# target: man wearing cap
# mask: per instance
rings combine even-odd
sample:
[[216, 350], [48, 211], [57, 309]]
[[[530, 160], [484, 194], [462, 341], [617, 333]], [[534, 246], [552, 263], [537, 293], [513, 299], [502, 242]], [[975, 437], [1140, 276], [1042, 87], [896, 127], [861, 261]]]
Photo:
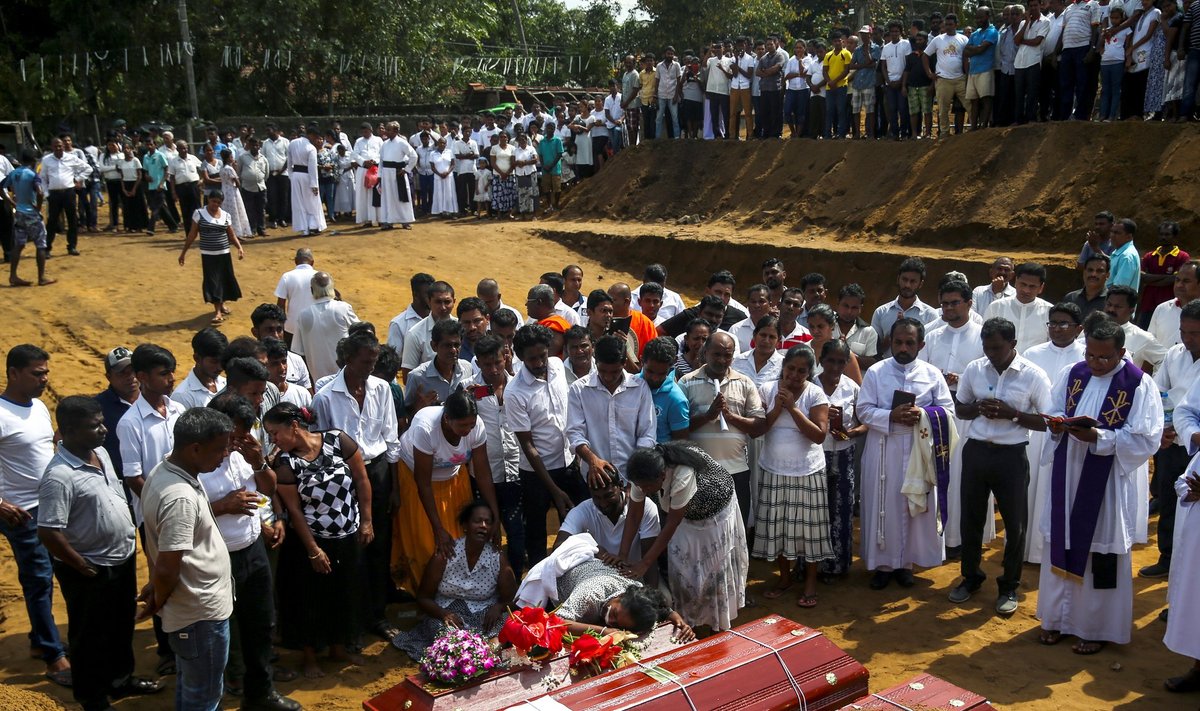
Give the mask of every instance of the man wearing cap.
[[866, 111], [866, 137], [875, 138], [875, 113], [876, 95], [875, 90], [876, 64], [881, 59], [882, 47], [871, 40], [872, 31], [870, 25], [863, 25], [859, 31], [860, 44], [853, 52], [849, 70], [855, 70], [850, 89], [851, 97], [851, 125], [857, 132], [858, 124], [859, 111]]
[[138, 398], [140, 394], [139, 384], [132, 370], [131, 361], [132, 352], [122, 345], [109, 351], [104, 360], [105, 377], [110, 386], [94, 397], [100, 403], [104, 416], [104, 422], [107, 432], [103, 446], [114, 466], [114, 470], [120, 477], [122, 470], [122, 463], [119, 440], [116, 431], [118, 422]]
[[313, 236], [326, 229], [327, 224], [319, 195], [319, 178], [317, 168], [317, 145], [322, 143], [319, 127], [314, 123], [307, 126], [305, 136], [300, 136], [290, 141], [287, 154], [291, 173], [290, 182], [292, 226], [297, 233]]

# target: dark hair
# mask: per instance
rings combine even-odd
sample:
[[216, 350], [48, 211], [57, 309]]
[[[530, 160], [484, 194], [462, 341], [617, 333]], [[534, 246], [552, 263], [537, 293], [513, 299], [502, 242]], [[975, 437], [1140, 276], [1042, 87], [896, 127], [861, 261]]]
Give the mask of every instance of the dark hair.
[[227, 383], [232, 387], [253, 381], [266, 382], [269, 378], [269, 373], [264, 365], [258, 360], [254, 358], [242, 357], [229, 360], [225, 366]]
[[981, 339], [985, 340], [994, 335], [998, 335], [1008, 342], [1016, 342], [1016, 332], [1015, 325], [1010, 321], [1001, 317], [995, 317], [987, 320], [982, 324], [981, 331]]
[[616, 598], [622, 607], [632, 618], [634, 625], [633, 633], [644, 634], [651, 632], [658, 623], [666, 620], [670, 613], [671, 609], [664, 594], [657, 589], [647, 587], [640, 585], [631, 585]]
[[664, 287], [659, 283], [651, 281], [647, 281], [641, 285], [639, 292], [639, 297], [647, 295], [658, 295], [660, 298], [664, 296]]
[[690, 335], [695, 328], [702, 326], [712, 331], [715, 327], [704, 319], [697, 317], [690, 320], [687, 325], [684, 332], [685, 336]]
[[194, 354], [202, 358], [215, 358], [220, 359], [229, 342], [227, 336], [216, 328], [210, 326], [197, 331], [191, 339], [191, 345]]
[[1178, 222], [1170, 220], [1166, 220], [1159, 224], [1159, 231], [1161, 232], [1165, 230], [1170, 232], [1172, 236], [1178, 236], [1180, 229]]
[[602, 363], [608, 365], [624, 363], [626, 356], [626, 349], [623, 343], [615, 336], [610, 334], [603, 336], [597, 340], [594, 346], [594, 359], [598, 364]]
[[1105, 220], [1111, 224], [1116, 220], [1112, 212], [1105, 210], [1102, 211], [1098, 212], [1094, 215], [1094, 219], [1100, 219]]
[[710, 276], [707, 282], [707, 288], [719, 283], [726, 284], [732, 286], [736, 286], [736, 281], [732, 273], [727, 270], [722, 270], [714, 273]]
[[1125, 330], [1105, 313], [1100, 311], [1095, 311], [1086, 318], [1084, 325], [1086, 338], [1101, 341], [1111, 341], [1118, 348], [1123, 348], [1125, 344]]
[[176, 420], [173, 430], [175, 451], [188, 445], [206, 443], [221, 435], [227, 435], [233, 431], [233, 422], [228, 416], [214, 409], [197, 407], [188, 409]]
[[452, 285], [445, 281], [433, 281], [426, 290], [428, 298], [432, 298], [433, 294], [444, 293], [448, 293], [452, 296], [454, 296], [454, 289]]
[[851, 283], [846, 285], [845, 285], [839, 290], [838, 295], [839, 301], [847, 296], [859, 298], [861, 300], [865, 301], [866, 293], [858, 283]]
[[772, 314], [767, 314], [760, 318], [754, 325], [752, 334], [757, 335], [763, 328], [774, 328], [777, 332], [782, 337], [779, 326], [779, 318]]
[[1126, 285], [1115, 285], [1109, 287], [1107, 291], [1109, 297], [1116, 295], [1124, 296], [1127, 300], [1128, 306], [1132, 309], [1136, 309], [1139, 299], [1137, 291]]
[[644, 282], [656, 283], [661, 285], [665, 284], [667, 277], [667, 269], [662, 265], [657, 263], [649, 265], [644, 269], [643, 278]]
[[605, 290], [599, 289], [595, 289], [588, 293], [586, 304], [587, 311], [593, 310], [604, 303], [612, 303], [613, 299]]
[[1200, 320], [1200, 299], [1197, 299], [1190, 302], [1183, 306], [1181, 310], [1180, 317], [1181, 319], [1186, 318], [1190, 320]]
[[474, 347], [474, 353], [476, 358], [498, 354], [504, 346], [504, 341], [500, 338], [490, 334], [486, 334], [480, 338]]
[[290, 402], [282, 401], [270, 409], [262, 418], [264, 424], [270, 424], [289, 425], [293, 422], [297, 422], [306, 427], [316, 424], [315, 414], [307, 408], [302, 408]]
[[478, 310], [483, 317], [488, 317], [488, 310], [483, 300], [474, 296], [464, 298], [458, 304], [456, 310], [457, 317], [461, 319], [465, 313], [474, 310]]
[[649, 448], [639, 448], [631, 455], [626, 468], [627, 479], [636, 484], [651, 482], [663, 474], [667, 466], [689, 466], [698, 472], [709, 466], [709, 461], [696, 445], [685, 441], [672, 441]]
[[653, 361], [659, 363], [674, 364], [678, 355], [678, 345], [674, 339], [666, 336], [660, 336], [651, 340], [646, 344], [642, 354], [643, 363], [647, 361]]
[[461, 338], [463, 334], [463, 328], [461, 322], [454, 319], [446, 319], [435, 322], [430, 331], [430, 339], [432, 343], [436, 344], [447, 338], [455, 336]]
[[513, 341], [513, 348], [518, 359], [524, 360], [526, 350], [531, 346], [540, 344], [549, 348], [553, 340], [552, 332], [546, 327], [536, 323], [523, 326], [516, 331]]
[[443, 402], [444, 413], [447, 418], [452, 419], [463, 419], [469, 417], [474, 417], [478, 415], [477, 405], [475, 399], [470, 395], [460, 386], [451, 393]]
[[6, 369], [23, 369], [28, 367], [35, 362], [41, 362], [48, 361], [50, 357], [48, 353], [40, 347], [30, 344], [22, 344], [14, 347], [8, 351], [6, 362]]
[[459, 525], [464, 529], [468, 524], [474, 512], [478, 509], [486, 510], [491, 517], [492, 511], [489, 505], [484, 500], [476, 499], [469, 502], [460, 509], [457, 518]]
[[954, 280], [943, 284], [939, 290], [939, 297], [948, 293], [952, 293], [960, 295], [964, 301], [969, 302], [973, 301], [973, 293], [970, 286], [965, 282], [958, 280]]
[[519, 321], [517, 314], [510, 310], [506, 309], [499, 309], [490, 316], [490, 328], [498, 327], [503, 328], [514, 327], [518, 325]]
[[266, 338], [261, 341], [265, 349], [268, 360], [276, 360], [287, 357], [289, 351], [285, 342], [274, 338]]
[[590, 332], [585, 326], [575, 325], [568, 328], [564, 335], [564, 342], [568, 343], [571, 341], [585, 339], [591, 341], [591, 336]]
[[1132, 236], [1136, 234], [1137, 228], [1136, 222], [1130, 218], [1122, 218], [1116, 221], [1122, 226], [1123, 230]]
[[247, 358], [256, 359], [261, 354], [265, 354], [265, 348], [261, 342], [249, 336], [242, 336], [232, 340], [223, 351], [221, 357], [222, 367], [227, 369], [230, 361], [236, 358]]
[[1019, 265], [1015, 268], [1014, 275], [1014, 281], [1018, 278], [1024, 275], [1032, 276], [1039, 279], [1044, 285], [1046, 279], [1046, 270], [1044, 266], [1039, 263], [1033, 262], [1027, 262]]
[[66, 397], [58, 403], [56, 410], [56, 420], [59, 430], [65, 430], [72, 429], [83, 424], [85, 420], [103, 412], [101, 405], [96, 399], [86, 396], [74, 395]]
[[819, 273], [814, 272], [806, 275], [800, 280], [800, 287], [802, 290], [807, 288], [812, 285], [826, 285], [826, 280], [825, 276]]
[[1106, 271], [1111, 271], [1111, 260], [1109, 256], [1101, 252], [1094, 252], [1087, 257], [1084, 262], [1085, 269], [1088, 264], [1094, 261], [1103, 262]]
[[947, 13], [943, 19], [944, 21], [948, 20], [957, 23], [957, 16], [953, 13]]
[[926, 278], [927, 272], [926, 267], [922, 259], [918, 257], [908, 257], [902, 261], [897, 271], [897, 275], [905, 273], [912, 272], [919, 274], [922, 281]]
[[836, 312], [832, 307], [824, 303], [818, 303], [809, 308], [807, 312], [807, 317], [810, 323], [813, 316], [823, 318], [831, 327], [836, 326], [837, 322]]
[[372, 375], [380, 378], [391, 384], [394, 381], [401, 368], [402, 362], [401, 356], [394, 347], [384, 344], [380, 344], [379, 353]]
[[540, 275], [540, 283], [551, 287], [554, 292], [556, 297], [561, 298], [565, 288], [565, 281], [562, 275], [556, 272], [548, 272]]
[[746, 292], [747, 295], [747, 299], [754, 294], [758, 292], [769, 292], [769, 287], [762, 283], [755, 283], [748, 288]]
[[718, 296], [710, 294], [706, 294], [700, 301], [698, 308], [698, 313], [702, 312], [706, 309], [721, 309], [723, 313], [727, 307], [725, 302]]
[[838, 338], [832, 338], [823, 345], [820, 357], [822, 361], [836, 352], [841, 353], [849, 360], [851, 356], [852, 352], [846, 341]]
[[[569, 264], [562, 269], [560, 274], [564, 281], [565, 286], [565, 280], [567, 276], [571, 270], [579, 270], [582, 276], [583, 272], [582, 267], [576, 264]], [[539, 103], [534, 105], [540, 105]]]
[[[169, 350], [154, 344], [140, 344], [134, 350], [131, 356], [131, 363], [134, 373], [147, 372], [160, 367], [165, 368], [169, 371], [174, 371], [176, 367], [176, 361], [173, 355]], [[13, 367], [10, 360], [9, 367]]]
[[762, 264], [760, 268], [761, 271], [764, 271], [773, 266], [778, 266], [782, 270], [784, 266], [782, 260], [776, 257], [772, 257], [765, 260]]
[[903, 327], [908, 327], [915, 328], [917, 332], [918, 341], [923, 341], [925, 334], [925, 327], [922, 322], [914, 318], [904, 317], [894, 322], [889, 332], [889, 337], [894, 338], [894, 334], [897, 329]]
[[[427, 273], [420, 272], [413, 275], [410, 279], [410, 289], [415, 292], [419, 292], [423, 289], [428, 294], [428, 287], [436, 281], [433, 276]], [[365, 127], [370, 128], [367, 124]]]
[[235, 424], [239, 424], [248, 430], [252, 428], [257, 418], [257, 412], [249, 400], [240, 394], [231, 390], [225, 390], [210, 401], [207, 407], [222, 413], [229, 417]]
[[283, 309], [276, 304], [262, 303], [253, 310], [250, 316], [252, 324], [255, 328], [260, 327], [266, 320], [274, 320], [282, 323], [286, 321], [286, 315]]
[[1052, 307], [1048, 313], [1048, 317], [1056, 313], [1062, 313], [1068, 316], [1078, 325], [1082, 324], [1083, 320], [1082, 312], [1078, 305], [1070, 302], [1059, 302]]
[[782, 363], [785, 364], [797, 358], [801, 358], [807, 362], [810, 376], [816, 365], [816, 356], [811, 346], [804, 344], [798, 344], [788, 349], [785, 354]]

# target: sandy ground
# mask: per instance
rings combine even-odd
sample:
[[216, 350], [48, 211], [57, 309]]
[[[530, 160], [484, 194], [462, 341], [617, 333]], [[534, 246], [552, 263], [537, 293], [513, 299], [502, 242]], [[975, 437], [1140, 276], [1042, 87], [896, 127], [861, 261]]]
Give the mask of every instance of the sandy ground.
[[[961, 608], [944, 599], [958, 572], [953, 564], [921, 573], [913, 590], [868, 591], [866, 574], [858, 563], [849, 580], [821, 589], [821, 604], [814, 610], [799, 610], [790, 596], [742, 612], [746, 622], [772, 611], [820, 629], [870, 669], [875, 691], [926, 671], [986, 695], [1001, 707], [1037, 709], [1140, 709], [1196, 708], [1197, 697], [1174, 697], [1161, 690], [1162, 678], [1183, 672], [1189, 662], [1168, 652], [1160, 643], [1165, 626], [1155, 619], [1165, 599], [1166, 582], [1135, 579], [1135, 630], [1132, 644], [1085, 658], [1072, 654], [1067, 643], [1050, 649], [1035, 643], [1036, 569], [1027, 566], [1020, 611], [1007, 621], [992, 614], [992, 587]], [[193, 331], [208, 323], [208, 311], [200, 300], [200, 266], [196, 257], [182, 270], [176, 263], [179, 243], [167, 237], [81, 236], [82, 258], [54, 257], [49, 268], [60, 283], [48, 288], [5, 290], [9, 314], [0, 336], [0, 349], [24, 342], [38, 343], [52, 353], [49, 405], [66, 395], [98, 392], [103, 384], [101, 355], [113, 346], [152, 341], [170, 348], [181, 359], [177, 379], [182, 380], [190, 361], [187, 344]], [[248, 244], [246, 260], [235, 265], [245, 294], [224, 329], [231, 337], [249, 333], [248, 312], [259, 302], [269, 301], [279, 275], [291, 266], [293, 250], [302, 245], [314, 248], [318, 268], [328, 270], [362, 319], [373, 321], [380, 330], [409, 303], [407, 281], [412, 272], [426, 271], [457, 285], [463, 297], [484, 275], [499, 279], [508, 303], [520, 306], [525, 290], [541, 272], [574, 262], [584, 267], [586, 289], [632, 279], [642, 266], [610, 253], [601, 262], [570, 251], [562, 242], [533, 236], [527, 225], [465, 222], [422, 224], [413, 232], [349, 233], [311, 238], [275, 236]], [[27, 621], [9, 547], [0, 545], [0, 610], [7, 619], [0, 624], [0, 711], [71, 706], [71, 694], [42, 678], [42, 663], [27, 658]], [[397, 683], [414, 668], [406, 656], [376, 641], [366, 647], [367, 666], [330, 673], [325, 679], [279, 685], [310, 709], [354, 709], [367, 697]], [[148, 625], [141, 625], [135, 637], [140, 673], [150, 673], [154, 662], [153, 637]], [[120, 709], [161, 709], [170, 706], [170, 688], [158, 698], [118, 702]], [[751, 588], [761, 603], [763, 583], [773, 583], [773, 566], [754, 562]], [[999, 569], [999, 548], [987, 551], [984, 569], [994, 577]], [[1154, 562], [1153, 548], [1135, 550], [1135, 567]], [[54, 612], [65, 637], [66, 613], [57, 593]], [[282, 665], [296, 667], [298, 655], [284, 651]], [[665, 231], [662, 225], [645, 225], [642, 232]], [[685, 264], [672, 264], [682, 274]]]

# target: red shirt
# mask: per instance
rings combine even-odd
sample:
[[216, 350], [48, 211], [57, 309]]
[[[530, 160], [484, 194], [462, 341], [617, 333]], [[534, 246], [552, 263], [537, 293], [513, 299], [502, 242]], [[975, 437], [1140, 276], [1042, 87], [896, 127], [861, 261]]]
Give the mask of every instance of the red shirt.
[[[1144, 273], [1154, 275], [1174, 275], [1190, 258], [1188, 253], [1176, 246], [1167, 251], [1160, 247], [1146, 253], [1142, 258], [1141, 269]], [[1158, 305], [1174, 298], [1173, 286], [1169, 284], [1164, 286], [1145, 285], [1138, 306], [1138, 312], [1153, 312]]]

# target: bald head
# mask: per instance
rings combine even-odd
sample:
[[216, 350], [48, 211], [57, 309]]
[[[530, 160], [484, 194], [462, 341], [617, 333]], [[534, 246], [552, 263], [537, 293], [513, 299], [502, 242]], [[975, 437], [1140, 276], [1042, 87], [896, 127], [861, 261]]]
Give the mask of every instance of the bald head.
[[327, 272], [316, 272], [312, 278], [310, 285], [310, 289], [312, 294], [315, 299], [327, 298], [333, 298], [335, 294], [334, 283], [332, 277]]
[[705, 366], [709, 376], [719, 380], [728, 374], [737, 348], [736, 342], [731, 335], [723, 331], [714, 331], [705, 344], [704, 351]]
[[616, 283], [609, 287], [607, 293], [613, 301], [614, 316], [618, 318], [624, 318], [629, 316], [630, 305], [632, 300], [631, 289], [627, 283]]
[[486, 300], [489, 298], [498, 298], [500, 290], [498, 282], [494, 279], [490, 278], [484, 278], [477, 284], [476, 295], [480, 298]]
[[294, 260], [296, 264], [306, 264], [310, 265], [314, 264], [314, 256], [312, 250], [308, 248], [301, 248], [297, 250]]

